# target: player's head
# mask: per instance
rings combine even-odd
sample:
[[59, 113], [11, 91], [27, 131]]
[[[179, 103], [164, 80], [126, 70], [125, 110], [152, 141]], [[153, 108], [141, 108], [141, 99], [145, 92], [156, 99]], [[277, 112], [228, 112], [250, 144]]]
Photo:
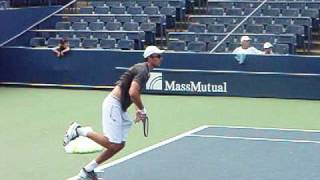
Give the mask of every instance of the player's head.
[[250, 45], [251, 38], [248, 36], [242, 36], [241, 39], [241, 45], [243, 49], [247, 49], [248, 48], [252, 45]]
[[60, 46], [64, 46], [64, 47], [69, 45], [69, 43], [67, 39], [61, 39], [60, 42]]
[[145, 61], [149, 63], [154, 67], [159, 67], [161, 63], [161, 55], [164, 51], [165, 50], [160, 50], [158, 47], [154, 46], [148, 46], [145, 50], [143, 56]]

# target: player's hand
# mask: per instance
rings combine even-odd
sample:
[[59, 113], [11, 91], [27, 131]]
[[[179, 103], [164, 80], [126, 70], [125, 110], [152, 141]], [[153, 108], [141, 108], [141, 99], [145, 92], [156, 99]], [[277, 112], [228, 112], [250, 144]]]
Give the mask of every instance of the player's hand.
[[137, 110], [136, 113], [136, 118], [135, 123], [137, 123], [141, 121], [144, 121], [145, 120], [147, 116], [147, 112], [145, 108], [141, 110]]

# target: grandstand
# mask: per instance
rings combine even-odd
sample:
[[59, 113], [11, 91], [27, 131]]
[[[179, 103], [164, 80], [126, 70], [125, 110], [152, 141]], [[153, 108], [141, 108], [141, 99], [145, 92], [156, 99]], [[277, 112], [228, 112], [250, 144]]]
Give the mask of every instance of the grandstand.
[[[55, 47], [61, 38], [67, 38], [70, 42], [72, 48], [124, 49], [132, 49], [137, 50], [142, 49], [147, 45], [154, 44], [163, 46], [170, 50], [177, 51], [207, 52], [211, 50], [229, 33], [233, 31], [227, 39], [215, 50], [220, 53], [231, 52], [240, 44], [239, 40], [242, 35], [249, 35], [253, 40], [252, 45], [261, 49], [264, 42], [271, 42], [274, 46], [277, 54], [311, 54], [317, 52], [319, 41], [319, 1], [268, 1], [263, 6], [256, 9], [261, 2], [257, 1], [215, 0], [191, 2], [183, 0], [147, 0], [127, 1], [117, 0], [105, 1], [95, 0], [83, 2], [79, 1], [61, 12], [53, 16], [54, 22], [48, 29], [38, 28], [32, 30], [36, 35], [30, 39], [30, 47]], [[240, 27], [235, 28], [252, 10], [256, 10]]]
[[[66, 154], [62, 148], [62, 136], [67, 124], [75, 120], [96, 129], [100, 128], [102, 99], [113, 89], [120, 76], [134, 64], [144, 62], [143, 54], [146, 46], [153, 45], [166, 50], [161, 56], [154, 56], [159, 61], [163, 59], [160, 67], [156, 67], [150, 72], [146, 87], [142, 88], [142, 99], [148, 110], [151, 130], [148, 138], [143, 137], [141, 124], [136, 124], [125, 150], [99, 169], [99, 176], [105, 179], [138, 180], [174, 179], [195, 180], [218, 179], [222, 180], [237, 179], [255, 180], [261, 178], [286, 180], [319, 179], [319, 162], [320, 126], [319, 120], [320, 94], [320, 0], [131, 0], [0, 0], [0, 107], [3, 146], [0, 154], [4, 154], [0, 176], [15, 180], [36, 179], [65, 179], [78, 173], [80, 167], [96, 154], [77, 156]], [[245, 34], [251, 38], [251, 45], [262, 51], [265, 42], [272, 42], [274, 54], [232, 54], [233, 50], [240, 46], [241, 39]], [[63, 57], [53, 51], [62, 39], [68, 39], [71, 49]], [[128, 113], [135, 115], [135, 108], [130, 108]], [[202, 126], [199, 132], [189, 130]], [[173, 142], [164, 140], [176, 136]], [[170, 144], [158, 146], [158, 142]], [[135, 151], [147, 147], [147, 151]]]

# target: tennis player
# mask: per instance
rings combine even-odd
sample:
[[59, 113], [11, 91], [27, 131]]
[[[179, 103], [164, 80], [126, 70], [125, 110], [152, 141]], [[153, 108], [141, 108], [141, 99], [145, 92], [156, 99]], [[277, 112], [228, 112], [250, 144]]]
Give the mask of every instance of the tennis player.
[[147, 118], [147, 112], [142, 102], [140, 95], [141, 91], [146, 84], [149, 77], [149, 73], [153, 68], [161, 66], [161, 54], [165, 51], [153, 46], [148, 46], [145, 50], [143, 56], [145, 62], [136, 64], [129, 68], [125, 73], [121, 75], [120, 80], [117, 81], [115, 87], [112, 91], [104, 100], [102, 107], [102, 116], [103, 134], [99, 134], [95, 132], [82, 127], [76, 122], [72, 123], [66, 132], [64, 139], [64, 145], [67, 145], [71, 141], [80, 136], [84, 136], [89, 138], [102, 146], [106, 148], [106, 150], [80, 170], [80, 173], [72, 179], [79, 180], [97, 180], [97, 176], [94, 170], [97, 166], [110, 158], [124, 148], [130, 127], [133, 125], [132, 121], [128, 115], [127, 110], [132, 103], [136, 106], [136, 122], [143, 121]]

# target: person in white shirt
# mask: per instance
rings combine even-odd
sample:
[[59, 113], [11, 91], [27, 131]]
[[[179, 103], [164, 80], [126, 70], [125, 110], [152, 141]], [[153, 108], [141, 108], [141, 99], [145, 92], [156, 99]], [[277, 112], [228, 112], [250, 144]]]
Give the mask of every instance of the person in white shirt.
[[241, 39], [241, 46], [235, 49], [232, 53], [235, 54], [263, 54], [263, 52], [259, 50], [254, 47], [252, 47], [250, 43], [251, 39], [249, 36], [242, 36]]
[[264, 47], [263, 45], [264, 50], [263, 54], [267, 55], [271, 55], [274, 54], [272, 50], [273, 46], [270, 42], [268, 42], [264, 43]]

